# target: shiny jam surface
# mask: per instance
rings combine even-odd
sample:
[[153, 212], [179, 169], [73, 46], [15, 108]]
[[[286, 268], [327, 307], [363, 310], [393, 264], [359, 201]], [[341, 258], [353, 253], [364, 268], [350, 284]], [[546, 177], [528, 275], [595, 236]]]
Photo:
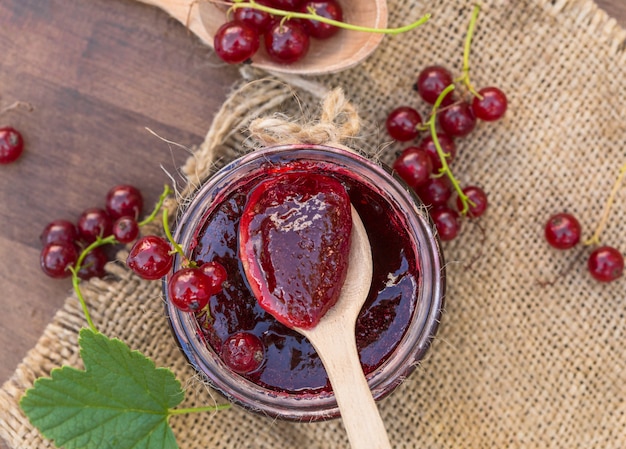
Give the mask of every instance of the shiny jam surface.
[[[198, 313], [196, 317], [206, 342], [219, 354], [224, 341], [235, 332], [248, 331], [259, 337], [265, 346], [265, 360], [259, 369], [242, 376], [262, 387], [288, 394], [303, 395], [326, 393], [332, 390], [320, 359], [307, 339], [280, 323], [259, 305], [246, 279], [238, 253], [238, 228], [249, 194], [259, 181], [251, 179], [225, 195], [196, 231], [192, 258], [199, 262], [218, 261], [227, 269], [228, 277], [222, 292], [211, 298], [209, 305], [210, 314]], [[342, 183], [361, 218], [370, 238], [374, 267], [372, 286], [366, 303], [358, 319], [356, 328], [357, 344], [362, 365], [366, 374], [376, 369], [391, 355], [404, 334], [414, 311], [419, 282], [419, 270], [413, 246], [401, 220], [383, 197], [352, 177], [345, 169], [329, 173], [329, 167], [295, 166], [290, 171], [306, 170], [303, 174], [316, 169], [332, 176]]]

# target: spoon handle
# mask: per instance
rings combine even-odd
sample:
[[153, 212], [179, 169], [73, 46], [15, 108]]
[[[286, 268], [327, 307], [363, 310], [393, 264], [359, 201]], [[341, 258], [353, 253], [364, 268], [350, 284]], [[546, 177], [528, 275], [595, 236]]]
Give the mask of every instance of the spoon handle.
[[198, 4], [193, 0], [138, 0], [139, 2], [155, 6], [166, 12], [185, 26], [197, 36], [206, 44], [213, 47], [213, 40], [206, 31], [198, 13]]
[[316, 332], [309, 338], [318, 353], [328, 374], [340, 411], [341, 415], [352, 449], [390, 449], [391, 447], [384, 425], [362, 369], [358, 355], [354, 333], [343, 332], [339, 334], [328, 332]]

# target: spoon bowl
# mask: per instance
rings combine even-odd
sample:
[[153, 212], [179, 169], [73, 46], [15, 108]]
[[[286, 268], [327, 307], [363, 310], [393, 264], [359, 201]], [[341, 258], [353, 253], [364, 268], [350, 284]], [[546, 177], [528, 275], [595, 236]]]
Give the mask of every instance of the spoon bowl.
[[[311, 45], [308, 53], [303, 59], [292, 64], [282, 64], [271, 60], [261, 45], [261, 49], [252, 59], [252, 65], [267, 71], [294, 74], [318, 75], [338, 72], [354, 66], [363, 60], [373, 52], [383, 39], [384, 34], [340, 29], [337, 34], [330, 38], [323, 40], [311, 39]], [[386, 0], [339, 0], [344, 12], [343, 21], [349, 24], [374, 28], [385, 28], [387, 24], [387, 5]], [[210, 38], [209, 45], [213, 45], [212, 39], [219, 27], [228, 20], [226, 8], [222, 5], [202, 0], [197, 7], [198, 14], [207, 36]]]
[[[308, 54], [301, 60], [292, 64], [283, 64], [272, 61], [262, 48], [252, 59], [252, 65], [270, 72], [295, 75], [318, 75], [338, 72], [357, 65], [373, 52], [383, 39], [384, 34], [340, 29], [337, 34], [323, 41], [312, 39]], [[206, 45], [213, 47], [213, 37], [220, 26], [227, 21], [227, 7], [223, 2], [217, 3], [206, 0], [138, 0], [144, 3], [158, 7], [180, 22], [199, 38]], [[387, 27], [388, 10], [386, 0], [339, 0], [344, 12], [343, 22], [355, 25], [381, 29]]]

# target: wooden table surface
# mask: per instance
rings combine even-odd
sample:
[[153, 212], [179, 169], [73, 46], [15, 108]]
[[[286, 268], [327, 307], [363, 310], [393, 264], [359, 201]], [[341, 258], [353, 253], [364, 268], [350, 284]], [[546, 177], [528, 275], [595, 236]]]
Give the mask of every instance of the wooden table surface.
[[[49, 221], [58, 218], [76, 219], [85, 208], [103, 205], [104, 196], [111, 186], [129, 182], [142, 190], [149, 205], [154, 203], [168, 179], [160, 166], [172, 174], [188, 158], [185, 150], [165, 143], [146, 131], [148, 127], [161, 136], [187, 146], [199, 143], [232, 84], [239, 76], [237, 68], [220, 63], [216, 56], [178, 23], [156, 8], [128, 0], [0, 0], [0, 109], [17, 100], [30, 103], [34, 109], [30, 112], [18, 110], [0, 115], [0, 126], [12, 125], [23, 132], [27, 148], [18, 163], [0, 167], [0, 349], [0, 384], [7, 380], [27, 351], [32, 347], [71, 289], [70, 281], [49, 279], [39, 270], [40, 232]], [[626, 28], [626, 0], [598, 0], [598, 4]]]

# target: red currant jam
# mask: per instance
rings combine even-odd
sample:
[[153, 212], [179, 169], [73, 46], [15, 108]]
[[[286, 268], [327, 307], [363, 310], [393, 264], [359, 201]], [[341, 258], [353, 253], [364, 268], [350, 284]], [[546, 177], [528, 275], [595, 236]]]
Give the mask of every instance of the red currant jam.
[[[221, 292], [211, 298], [209, 304], [209, 314], [199, 312], [196, 317], [206, 341], [217, 354], [232, 335], [244, 331], [257, 336], [264, 345], [265, 359], [256, 370], [241, 375], [258, 385], [275, 391], [303, 395], [332, 391], [322, 363], [308, 340], [282, 324], [260, 307], [247, 282], [238, 253], [238, 227], [249, 194], [259, 182], [257, 178], [239, 186], [219, 200], [219, 204], [205, 218], [195, 234], [192, 257], [199, 263], [217, 261], [225, 267], [228, 277]], [[389, 202], [351, 176], [349, 172], [324, 162], [292, 162], [279, 168], [292, 174], [317, 172], [329, 175], [341, 183], [348, 193], [350, 200], [359, 213], [370, 237], [374, 264], [373, 280], [369, 296], [357, 322], [357, 343], [363, 368], [367, 374], [379, 367], [393, 352], [411, 321], [417, 295], [420, 275], [410, 238], [401, 221], [396, 219]], [[273, 170], [275, 166], [268, 166], [267, 171]]]

